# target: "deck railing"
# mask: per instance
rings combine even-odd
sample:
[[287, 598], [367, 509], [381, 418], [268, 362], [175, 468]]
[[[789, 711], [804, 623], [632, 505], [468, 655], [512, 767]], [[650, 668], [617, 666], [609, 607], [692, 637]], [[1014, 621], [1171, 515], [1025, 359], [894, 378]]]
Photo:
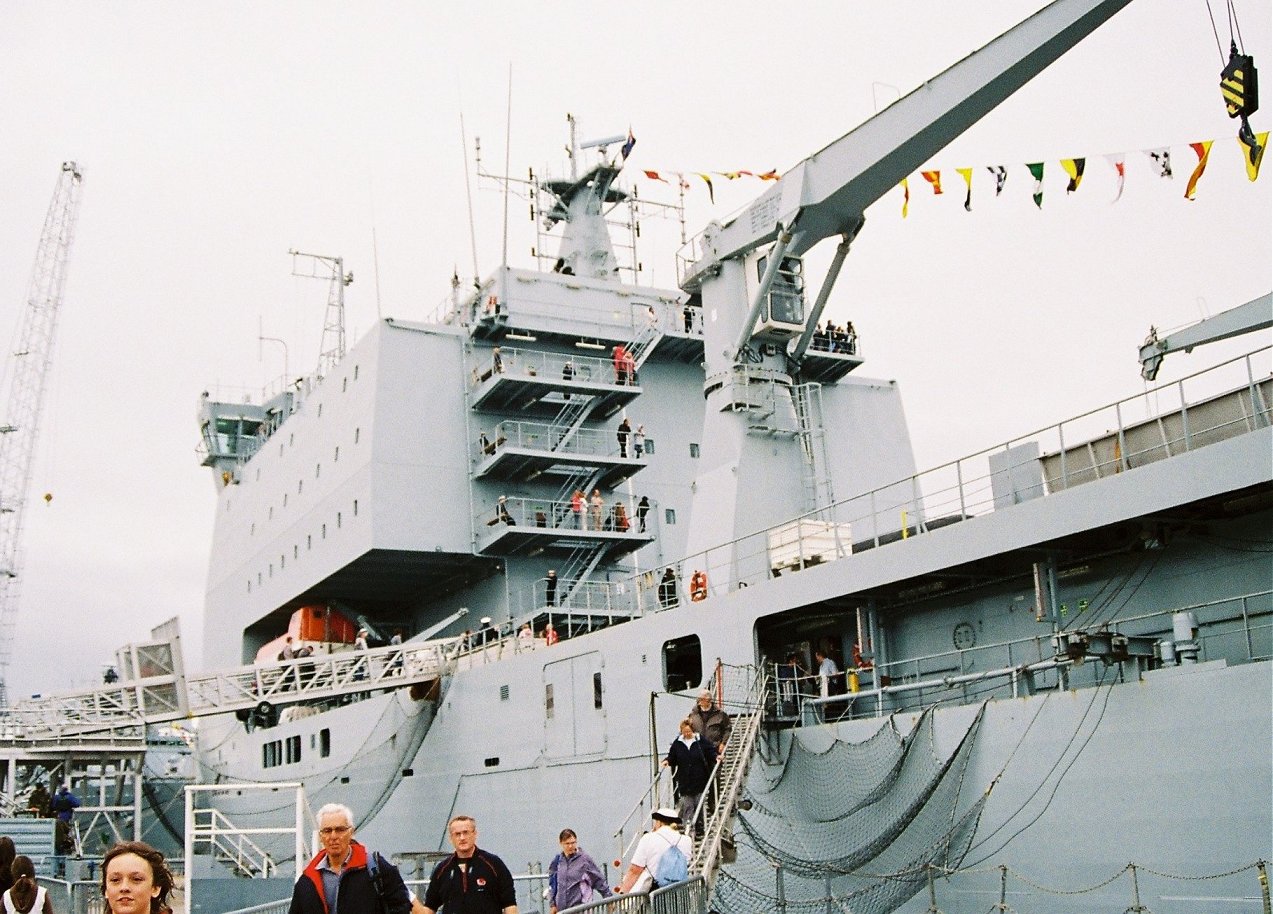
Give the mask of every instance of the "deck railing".
[[1172, 457], [1273, 424], [1273, 379], [1256, 365], [1267, 363], [1273, 347], [1266, 347], [1206, 370], [940, 466], [854, 496], [650, 571], [635, 582], [642, 613], [669, 607], [654, 584], [668, 566], [675, 572], [675, 603], [694, 595], [686, 588], [697, 572], [705, 576], [707, 597], [936, 530], [944, 526]]
[[[900, 710], [915, 709], [940, 701], [958, 704], [980, 701], [993, 697], [1016, 697], [1041, 688], [1093, 686], [1105, 681], [1106, 671], [1104, 663], [1076, 663], [1059, 655], [1051, 630], [1046, 634], [915, 657], [874, 667], [852, 668], [844, 672], [869, 686], [828, 695], [822, 693], [820, 677], [779, 678], [774, 714], [778, 719], [810, 726], [834, 720], [880, 716]], [[1095, 620], [1089, 628], [1080, 617], [1057, 634], [1091, 631], [1164, 641], [1173, 641], [1173, 617], [1180, 613], [1192, 613], [1198, 625], [1198, 663], [1218, 659], [1249, 661], [1273, 659], [1273, 589], [1105, 621]], [[770, 675], [780, 677], [781, 667], [770, 667]]]

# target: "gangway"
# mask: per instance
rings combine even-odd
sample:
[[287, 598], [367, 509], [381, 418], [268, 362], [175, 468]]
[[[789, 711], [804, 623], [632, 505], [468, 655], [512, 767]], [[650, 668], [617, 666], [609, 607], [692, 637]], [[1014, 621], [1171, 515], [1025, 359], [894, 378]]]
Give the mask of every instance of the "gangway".
[[[179, 662], [150, 676], [132, 678], [86, 690], [67, 692], [22, 702], [0, 715], [0, 741], [28, 742], [75, 739], [94, 734], [120, 735], [141, 731], [147, 726], [187, 718], [242, 711], [272, 712], [279, 705], [335, 699], [382, 689], [414, 688], [423, 698], [439, 687], [440, 680], [450, 672], [458, 642], [456, 637], [361, 650], [351, 650], [193, 675], [182, 674]], [[156, 645], [143, 645], [153, 652]]]

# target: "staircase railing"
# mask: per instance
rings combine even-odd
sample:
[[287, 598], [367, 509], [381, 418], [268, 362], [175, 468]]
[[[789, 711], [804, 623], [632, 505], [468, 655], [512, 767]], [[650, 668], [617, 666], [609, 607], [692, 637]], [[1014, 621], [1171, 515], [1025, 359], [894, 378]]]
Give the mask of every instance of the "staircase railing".
[[721, 861], [722, 848], [727, 836], [727, 826], [734, 813], [753, 753], [764, 715], [769, 681], [761, 668], [756, 673], [754, 683], [741, 708], [735, 715], [731, 733], [713, 771], [689, 826], [697, 837], [689, 868], [690, 876], [703, 876], [709, 894]]
[[[672, 778], [670, 769], [660, 767], [654, 778], [626, 817], [620, 824], [613, 836], [617, 852], [616, 859], [621, 860], [627, 859], [636, 843], [646, 831], [653, 811], [661, 805], [671, 806]], [[660, 801], [660, 793], [669, 799]]]
[[205, 842], [210, 845], [214, 858], [229, 865], [236, 874], [253, 878], [270, 876], [278, 871], [278, 866], [272, 856], [239, 830], [225, 815], [215, 808], [194, 809], [195, 818], [193, 825], [197, 843]]

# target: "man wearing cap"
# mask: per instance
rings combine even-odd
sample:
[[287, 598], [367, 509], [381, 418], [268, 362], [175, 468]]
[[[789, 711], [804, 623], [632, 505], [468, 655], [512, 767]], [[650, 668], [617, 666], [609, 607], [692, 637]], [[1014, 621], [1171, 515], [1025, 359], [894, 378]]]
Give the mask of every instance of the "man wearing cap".
[[657, 869], [660, 857], [673, 846], [679, 847], [687, 861], [692, 857], [692, 843], [689, 837], [679, 833], [673, 826], [679, 824], [680, 819], [676, 811], [666, 808], [659, 808], [652, 813], [653, 829], [642, 837], [638, 843], [627, 872], [617, 890], [620, 893], [648, 891], [655, 886], [653, 874]]
[[730, 733], [732, 725], [728, 714], [721, 709], [713, 707], [712, 694], [708, 689], [702, 689], [698, 695], [696, 706], [688, 715], [688, 719], [695, 732], [714, 746], [718, 752], [722, 751]]

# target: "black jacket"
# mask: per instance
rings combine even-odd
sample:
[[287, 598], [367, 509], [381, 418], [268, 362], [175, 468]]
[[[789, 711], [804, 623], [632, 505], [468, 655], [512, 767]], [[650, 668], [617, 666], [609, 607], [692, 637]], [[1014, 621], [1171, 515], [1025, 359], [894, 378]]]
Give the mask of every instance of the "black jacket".
[[674, 770], [674, 779], [679, 794], [695, 796], [701, 794], [706, 787], [717, 757], [716, 749], [710, 742], [702, 738], [695, 739], [688, 747], [679, 737], [672, 744], [665, 759]]
[[[409, 896], [398, 869], [377, 854], [377, 867], [383, 894], [379, 898], [367, 866], [368, 851], [365, 846], [355, 841], [352, 845], [352, 855], [339, 883], [336, 914], [409, 914], [411, 907]], [[289, 914], [328, 914], [330, 907], [324, 893], [322, 876], [317, 866], [326, 855], [325, 850], [313, 858], [295, 885]]]

